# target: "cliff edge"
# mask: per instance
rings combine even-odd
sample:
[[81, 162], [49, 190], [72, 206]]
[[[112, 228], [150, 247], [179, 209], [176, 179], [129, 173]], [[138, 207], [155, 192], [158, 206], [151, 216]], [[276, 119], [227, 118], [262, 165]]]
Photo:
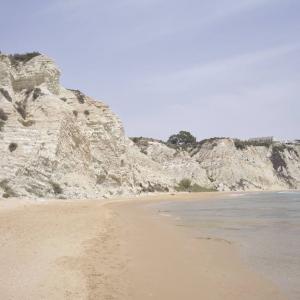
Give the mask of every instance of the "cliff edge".
[[77, 90], [66, 89], [59, 84], [60, 71], [53, 61], [46, 56], [38, 53], [33, 53], [22, 55], [0, 55], [0, 153], [1, 157], [0, 180], [1, 195], [5, 197], [11, 196], [76, 198], [89, 197], [108, 197], [114, 195], [138, 193], [144, 191], [158, 190], [165, 191], [172, 185], [171, 180], [167, 177], [163, 168], [141, 153], [125, 135], [121, 121], [103, 102], [94, 100]]

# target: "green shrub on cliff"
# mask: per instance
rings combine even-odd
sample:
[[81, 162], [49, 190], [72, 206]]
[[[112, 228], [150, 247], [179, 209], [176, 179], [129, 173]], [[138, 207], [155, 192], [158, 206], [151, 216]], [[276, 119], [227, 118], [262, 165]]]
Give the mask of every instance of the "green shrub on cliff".
[[9, 181], [6, 179], [4, 179], [0, 181], [0, 187], [4, 192], [2, 196], [3, 198], [16, 197], [17, 195], [9, 185]]
[[192, 182], [190, 179], [186, 178], [185, 178], [181, 180], [175, 188], [176, 191], [181, 192], [212, 192], [217, 190], [213, 188], [209, 188], [203, 187], [197, 184], [192, 184]]
[[9, 151], [11, 152], [14, 152], [17, 148], [18, 147], [17, 143], [13, 143], [15, 142], [11, 143], [10, 142], [8, 149], [9, 147]]
[[188, 191], [191, 187], [191, 181], [192, 180], [185, 178], [183, 179], [179, 182], [178, 187], [177, 187], [179, 191]]
[[17, 54], [9, 55], [9, 58], [12, 65], [16, 65], [21, 62], [25, 63], [32, 59], [33, 58], [42, 54], [38, 52], [31, 52], [29, 53], [21, 54]]
[[167, 143], [168, 144], [177, 147], [185, 147], [194, 146], [196, 143], [196, 139], [190, 132], [186, 131], [181, 131], [177, 134], [171, 135], [168, 140]]
[[252, 146], [256, 147], [257, 146], [269, 148], [273, 143], [274, 142], [266, 140], [264, 141], [254, 141], [250, 140], [244, 141], [245, 140], [234, 139], [234, 144], [236, 148], [236, 149], [241, 150], [245, 149], [250, 146]]
[[8, 119], [8, 116], [1, 107], [0, 109], [0, 120], [5, 121], [9, 120]]
[[59, 184], [55, 182], [51, 181], [50, 180], [50, 184], [52, 187], [53, 191], [55, 195], [62, 194], [63, 192], [63, 190]]

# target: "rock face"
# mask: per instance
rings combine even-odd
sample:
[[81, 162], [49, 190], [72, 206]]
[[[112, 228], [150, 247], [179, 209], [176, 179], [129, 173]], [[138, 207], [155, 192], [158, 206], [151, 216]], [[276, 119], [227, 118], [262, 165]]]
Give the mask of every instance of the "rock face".
[[159, 191], [172, 191], [177, 183], [184, 178], [190, 178], [193, 182], [203, 186], [217, 188], [221, 190], [283, 189], [300, 187], [300, 171], [299, 146], [279, 147], [248, 147], [242, 150], [237, 149], [232, 140], [227, 139], [204, 143], [194, 149], [187, 151], [173, 149], [162, 142], [145, 140], [144, 144], [134, 143], [125, 136], [121, 121], [103, 102], [96, 101], [76, 90], [66, 89], [59, 84], [60, 71], [52, 60], [38, 53], [10, 56], [0, 54], [0, 152], [1, 158], [0, 167], [0, 196], [80, 198], [108, 197], [113, 195], [130, 194]]
[[269, 145], [252, 145], [246, 144], [242, 147], [236, 144], [233, 139], [225, 138], [216, 138], [200, 142], [186, 150], [179, 149], [175, 149], [162, 142], [148, 139], [137, 139], [135, 143], [139, 146], [140, 150], [153, 160], [163, 166], [170, 176], [178, 181], [183, 177], [188, 178], [199, 185], [214, 188], [220, 191], [267, 190], [300, 189], [300, 144], [291, 144], [273, 143]]
[[0, 153], [1, 157], [0, 184], [4, 197], [13, 196], [42, 197], [66, 197], [70, 198], [97, 197], [156, 190], [166, 191], [172, 183], [163, 168], [143, 154], [139, 150], [124, 134], [123, 126], [117, 116], [111, 112], [107, 105], [99, 101], [95, 101], [76, 90], [68, 90], [59, 85], [59, 71], [52, 60], [43, 55], [37, 55], [28, 60], [22, 58], [16, 61], [8, 56], [0, 55]]

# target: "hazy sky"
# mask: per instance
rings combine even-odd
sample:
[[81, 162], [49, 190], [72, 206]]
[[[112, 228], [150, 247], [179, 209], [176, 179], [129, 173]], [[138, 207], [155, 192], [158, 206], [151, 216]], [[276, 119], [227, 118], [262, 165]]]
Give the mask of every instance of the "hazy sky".
[[62, 69], [62, 84], [67, 87], [80, 89], [85, 93], [107, 103], [123, 120], [127, 135], [165, 138], [180, 130], [189, 130], [200, 139], [215, 136], [249, 137], [273, 135], [279, 138], [300, 138], [300, 0], [294, 0], [108, 0], [26, 0], [0, 0], [1, 7], [0, 30], [0, 50], [7, 53], [39, 51], [52, 57]]

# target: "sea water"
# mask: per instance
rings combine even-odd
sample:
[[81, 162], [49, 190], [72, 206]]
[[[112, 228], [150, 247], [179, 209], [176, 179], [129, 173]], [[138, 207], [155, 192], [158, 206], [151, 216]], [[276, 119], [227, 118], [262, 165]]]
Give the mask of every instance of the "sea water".
[[155, 206], [162, 216], [171, 216], [176, 225], [189, 228], [196, 237], [223, 239], [232, 242], [239, 247], [241, 257], [247, 261], [249, 265], [279, 286], [290, 299], [300, 299], [300, 192], [265, 192], [263, 193], [253, 193], [233, 194], [220, 199], [204, 201], [173, 201], [163, 202]]

